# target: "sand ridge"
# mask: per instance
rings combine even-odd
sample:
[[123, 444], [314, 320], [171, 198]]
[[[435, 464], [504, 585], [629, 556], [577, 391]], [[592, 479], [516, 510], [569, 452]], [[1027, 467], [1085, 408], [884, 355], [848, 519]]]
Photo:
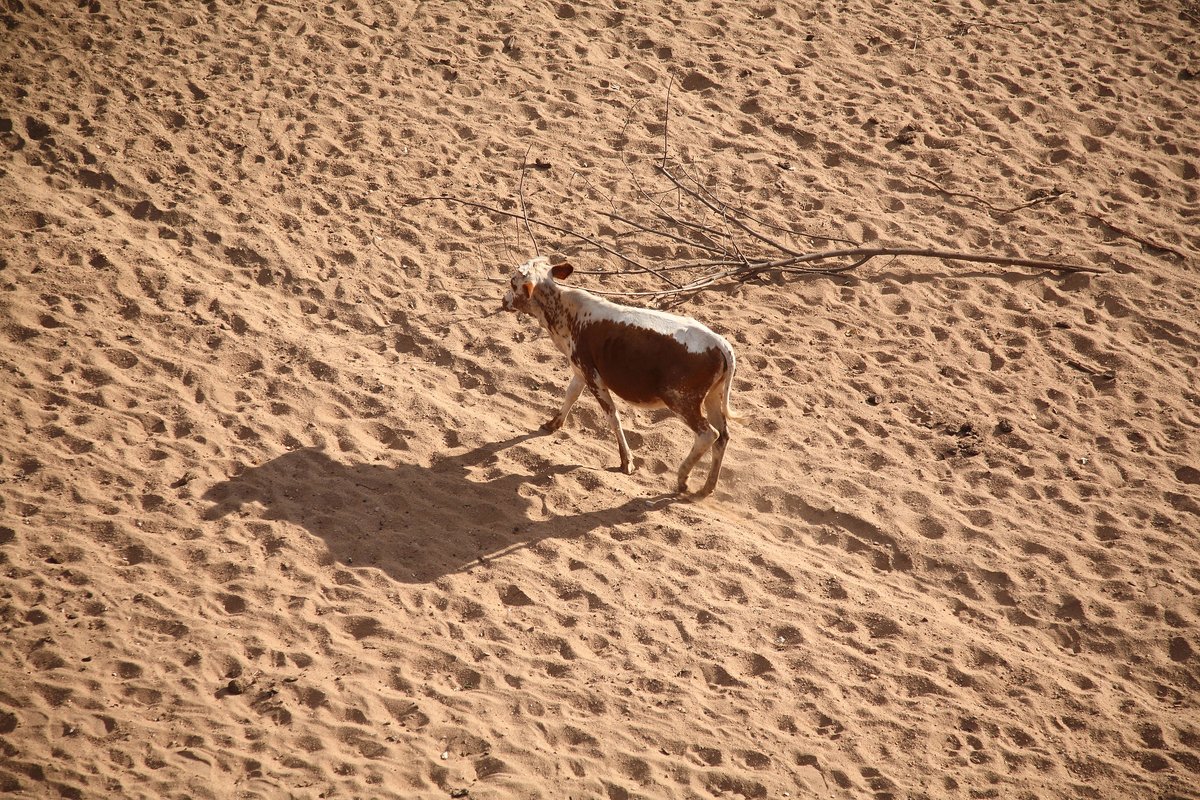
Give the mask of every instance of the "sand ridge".
[[[155, 2], [1, 3], [0, 244], [0, 790], [14, 797], [610, 797], [1200, 797], [1197, 703], [1200, 371], [1197, 11], [1191, 3], [733, 3]], [[839, 279], [775, 277], [704, 293], [682, 307], [734, 343], [740, 363], [733, 401], [739, 415], [715, 496], [695, 503], [668, 493], [691, 435], [661, 415], [623, 410], [638, 472], [622, 476], [603, 415], [585, 396], [561, 433], [538, 436], [570, 377], [561, 356], [529, 321], [496, 312], [511, 268], [534, 254], [517, 221], [427, 197], [445, 194], [515, 210], [521, 159], [540, 160], [521, 187], [533, 215], [607, 240], [626, 228], [601, 215], [651, 182], [662, 142], [717, 190], [799, 247], [823, 247], [823, 238], [1061, 258], [1110, 270], [1100, 277], [895, 258]], [[571, 256], [584, 288], [647, 290], [655, 279], [586, 274], [622, 266], [567, 235], [537, 230], [541, 251]], [[655, 263], [678, 252], [659, 238], [620, 235], [625, 252]]]

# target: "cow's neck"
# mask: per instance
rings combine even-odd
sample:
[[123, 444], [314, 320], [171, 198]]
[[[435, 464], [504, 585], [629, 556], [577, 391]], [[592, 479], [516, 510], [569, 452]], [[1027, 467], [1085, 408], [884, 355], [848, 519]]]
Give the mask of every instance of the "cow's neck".
[[552, 291], [539, 290], [533, 297], [533, 306], [537, 317], [558, 348], [569, 357], [571, 353], [571, 342], [578, 318], [578, 302], [556, 287]]

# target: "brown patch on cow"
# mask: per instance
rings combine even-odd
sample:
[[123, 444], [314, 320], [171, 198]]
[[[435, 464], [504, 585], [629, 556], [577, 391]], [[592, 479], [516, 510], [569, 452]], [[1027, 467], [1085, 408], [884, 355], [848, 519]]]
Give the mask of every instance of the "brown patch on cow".
[[664, 405], [684, 416], [690, 427], [695, 429], [702, 401], [723, 370], [725, 363], [722, 353], [713, 347], [700, 352], [689, 351], [677, 338], [632, 324], [608, 320], [593, 320], [584, 324], [574, 323], [572, 333], [574, 348], [573, 359], [585, 376], [598, 375], [611, 392], [634, 405]]

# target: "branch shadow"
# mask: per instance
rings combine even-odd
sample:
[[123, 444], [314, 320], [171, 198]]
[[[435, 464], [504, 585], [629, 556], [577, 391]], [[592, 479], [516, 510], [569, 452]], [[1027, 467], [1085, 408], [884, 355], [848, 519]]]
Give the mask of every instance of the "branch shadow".
[[[731, 292], [740, 286], [749, 284], [776, 287], [785, 287], [793, 283], [812, 283], [830, 281], [840, 286], [850, 287], [891, 281], [900, 285], [944, 283], [955, 280], [967, 280], [986, 279], [999, 280], [1012, 286], [1018, 286], [1042, 280], [1052, 281], [1066, 290], [1077, 290], [1088, 286], [1091, 278], [1098, 277], [1097, 273], [1072, 273], [1049, 270], [988, 270], [976, 269], [953, 272], [942, 270], [932, 272], [904, 271], [888, 267], [881, 271], [860, 273], [852, 271], [837, 273], [798, 271], [793, 272], [776, 270], [763, 273], [751, 279], [730, 278], [705, 287], [696, 294], [706, 291], [720, 291]], [[666, 301], [664, 307], [675, 308], [686, 304], [695, 294], [686, 294]]]
[[[519, 494], [524, 486], [547, 487], [555, 476], [586, 468], [575, 465], [556, 465], [532, 475], [508, 474], [486, 481], [471, 478], [472, 468], [483, 466], [504, 451], [542, 434], [532, 433], [482, 446], [462, 455], [442, 459], [429, 467], [411, 464], [342, 464], [317, 447], [294, 450], [210, 487], [202, 499], [213, 504], [204, 511], [204, 519], [213, 520], [240, 512], [248, 503], [261, 505], [263, 519], [291, 522], [323, 540], [331, 560], [353, 567], [372, 566], [402, 583], [427, 583], [549, 538], [575, 538], [601, 527], [640, 521], [650, 512], [665, 508], [680, 499], [675, 494], [633, 498], [619, 506], [566, 516], [532, 517], [534, 501]], [[281, 540], [267, 545], [279, 550]]]
[[888, 269], [862, 277], [864, 282], [889, 280], [902, 284], [940, 283], [958, 279], [964, 280], [995, 279], [1015, 286], [1042, 280], [1049, 280], [1070, 288], [1080, 288], [1086, 285], [1090, 279], [1100, 277], [1094, 273], [1072, 273], [1047, 270], [1039, 270], [995, 269], [991, 270], [973, 269], [954, 272], [942, 270], [931, 272], [911, 272]]
[[784, 281], [811, 282], [824, 279], [837, 281], [844, 284], [863, 284], [890, 281], [900, 284], [932, 284], [960, 280], [995, 279], [1015, 286], [1042, 280], [1050, 280], [1070, 288], [1081, 288], [1088, 280], [1099, 276], [1093, 273], [1070, 273], [1047, 270], [996, 269], [992, 270], [972, 269], [957, 271], [938, 270], [925, 272], [900, 270], [886, 268], [876, 272], [849, 272], [834, 274], [816, 273], [786, 273]]

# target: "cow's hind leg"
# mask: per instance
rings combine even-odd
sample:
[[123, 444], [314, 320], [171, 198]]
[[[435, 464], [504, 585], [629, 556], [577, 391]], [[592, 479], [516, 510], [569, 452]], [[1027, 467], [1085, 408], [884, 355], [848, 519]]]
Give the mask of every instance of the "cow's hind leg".
[[709, 421], [716, 431], [717, 436], [712, 448], [712, 462], [707, 479], [699, 494], [708, 495], [714, 490], [720, 474], [724, 454], [729, 440], [728, 427], [728, 414], [727, 401], [728, 395], [722, 382], [714, 387], [706, 397], [704, 403], [704, 408]]

